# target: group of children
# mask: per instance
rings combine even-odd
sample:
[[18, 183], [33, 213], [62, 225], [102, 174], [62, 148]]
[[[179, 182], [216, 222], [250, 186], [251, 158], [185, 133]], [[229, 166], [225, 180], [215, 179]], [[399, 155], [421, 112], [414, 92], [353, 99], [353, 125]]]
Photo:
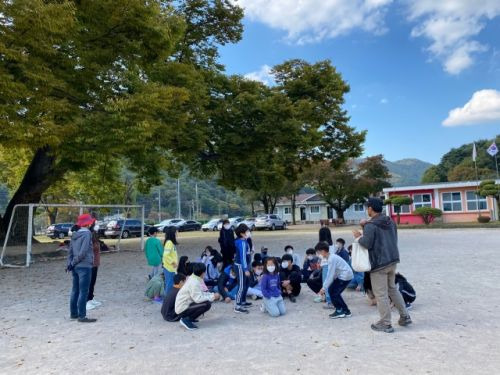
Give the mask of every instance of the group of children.
[[[198, 318], [209, 310], [213, 301], [234, 302], [234, 313], [249, 314], [248, 307], [253, 304], [247, 300], [247, 296], [253, 300], [262, 299], [261, 310], [273, 317], [278, 317], [286, 313], [284, 298], [288, 298], [294, 304], [301, 291], [302, 283], [306, 283], [317, 295], [314, 302], [326, 302], [325, 308], [335, 310], [329, 315], [333, 319], [349, 317], [351, 313], [342, 296], [343, 291], [348, 288], [364, 291], [370, 296], [370, 286], [366, 284], [367, 277], [362, 273], [354, 272], [350, 265], [350, 254], [343, 239], [338, 238], [334, 247], [329, 228], [321, 228], [317, 245], [307, 250], [302, 269], [299, 265], [301, 261], [290, 244], [285, 247], [285, 252], [281, 258], [269, 256], [266, 248], [262, 248], [260, 253], [255, 253], [251, 239], [251, 230], [244, 224], [240, 224], [232, 235], [226, 227], [221, 232], [227, 247], [227, 238], [235, 235], [233, 253], [226, 248], [223, 255], [208, 245], [196, 262], [190, 262], [187, 256], [178, 257], [176, 246], [176, 228], [167, 228], [164, 244], [160, 242], [156, 228], [151, 228], [145, 249], [146, 257], [151, 270], [145, 296], [162, 305], [161, 312], [165, 321], [174, 322], [179, 321], [182, 326], [189, 330], [197, 329]], [[415, 299], [415, 292], [403, 277], [407, 293], [401, 292], [406, 300]]]

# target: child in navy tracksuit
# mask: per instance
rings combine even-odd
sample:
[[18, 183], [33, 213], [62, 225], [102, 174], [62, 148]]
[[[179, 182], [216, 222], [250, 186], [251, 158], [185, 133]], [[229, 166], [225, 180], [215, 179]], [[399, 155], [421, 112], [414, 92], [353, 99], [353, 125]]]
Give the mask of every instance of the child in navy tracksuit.
[[250, 313], [246, 308], [252, 304], [246, 301], [246, 296], [248, 288], [248, 279], [250, 275], [249, 266], [251, 251], [246, 239], [250, 236], [250, 229], [244, 224], [240, 224], [235, 231], [237, 238], [235, 242], [236, 251], [234, 264], [238, 283], [238, 290], [235, 302], [234, 312], [239, 313]]

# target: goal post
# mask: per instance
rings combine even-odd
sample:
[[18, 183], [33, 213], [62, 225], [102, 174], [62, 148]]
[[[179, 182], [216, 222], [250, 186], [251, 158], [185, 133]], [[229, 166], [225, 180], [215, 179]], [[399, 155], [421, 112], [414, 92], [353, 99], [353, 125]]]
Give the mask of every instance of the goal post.
[[[85, 212], [91, 213], [101, 226], [98, 233], [110, 248], [120, 251], [123, 239], [128, 238], [134, 235], [140, 238], [140, 249], [144, 251], [145, 223], [145, 209], [143, 205], [58, 204], [32, 203], [28, 204], [19, 204], [14, 206], [2, 246], [0, 257], [0, 267], [29, 267], [33, 260], [33, 246], [44, 244], [49, 249], [57, 244], [49, 239], [65, 240], [59, 245], [67, 244], [71, 232], [70, 227], [76, 222], [77, 216]], [[110, 238], [106, 235], [107, 230], [112, 230]], [[108, 223], [114, 224], [113, 228], [108, 228]], [[16, 259], [16, 262], [11, 262], [10, 259]]]

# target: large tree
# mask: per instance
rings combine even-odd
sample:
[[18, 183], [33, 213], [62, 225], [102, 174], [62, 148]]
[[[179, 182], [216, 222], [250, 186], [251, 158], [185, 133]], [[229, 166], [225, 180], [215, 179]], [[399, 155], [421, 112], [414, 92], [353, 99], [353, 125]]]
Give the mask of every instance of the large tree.
[[338, 219], [344, 220], [344, 213], [352, 204], [362, 202], [371, 195], [381, 192], [381, 189], [390, 185], [387, 180], [391, 177], [384, 163], [383, 157], [380, 154], [366, 159], [357, 165], [353, 160], [346, 161], [339, 166], [328, 161], [321, 162], [309, 171], [307, 175], [311, 185], [320, 193], [323, 198], [336, 212]]
[[112, 163], [124, 164], [137, 178], [140, 188], [160, 182], [160, 169], [172, 169], [204, 151], [207, 133], [202, 119], [210, 90], [207, 86], [208, 77], [220, 67], [215, 64], [217, 45], [240, 40], [242, 11], [225, 0], [148, 1], [136, 0], [62, 1], [16, 0], [0, 2], [0, 133], [4, 152], [22, 149], [30, 159], [20, 183], [12, 196], [0, 225], [4, 232], [14, 206], [20, 203], [39, 202], [44, 192], [71, 172], [83, 174], [95, 167], [94, 158], [99, 155]]

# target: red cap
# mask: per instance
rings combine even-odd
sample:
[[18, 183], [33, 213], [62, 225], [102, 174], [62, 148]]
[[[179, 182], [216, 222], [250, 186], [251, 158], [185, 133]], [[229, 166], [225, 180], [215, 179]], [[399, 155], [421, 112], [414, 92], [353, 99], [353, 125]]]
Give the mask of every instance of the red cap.
[[89, 214], [83, 214], [79, 216], [76, 224], [80, 227], [87, 227], [92, 225], [95, 221], [95, 219]]

